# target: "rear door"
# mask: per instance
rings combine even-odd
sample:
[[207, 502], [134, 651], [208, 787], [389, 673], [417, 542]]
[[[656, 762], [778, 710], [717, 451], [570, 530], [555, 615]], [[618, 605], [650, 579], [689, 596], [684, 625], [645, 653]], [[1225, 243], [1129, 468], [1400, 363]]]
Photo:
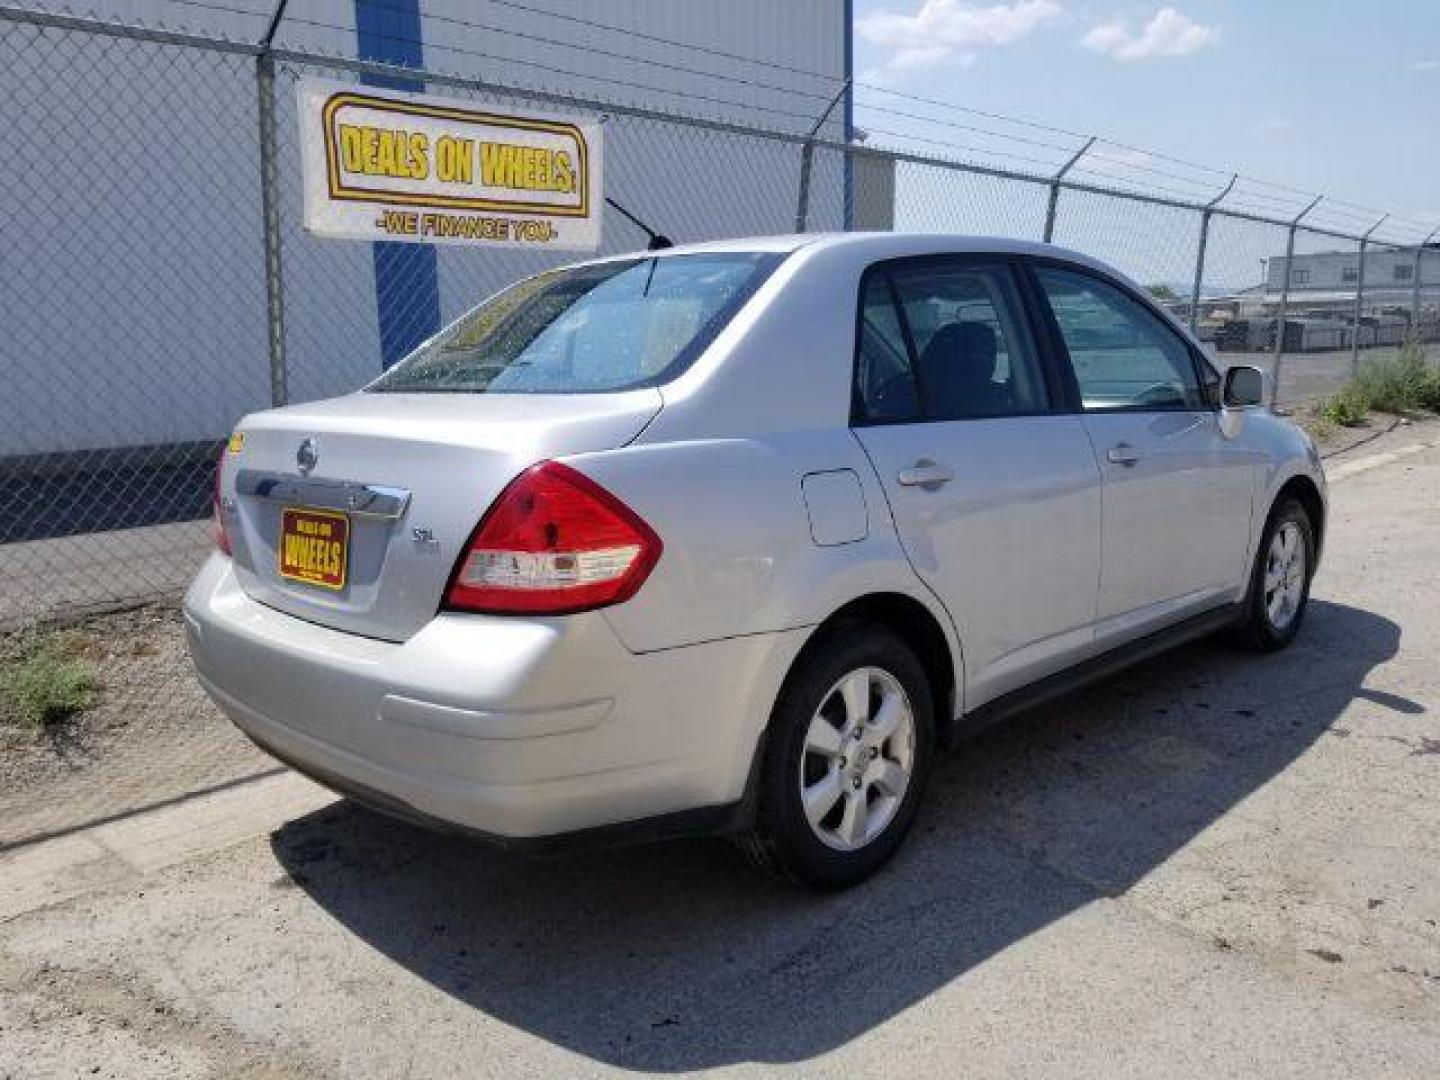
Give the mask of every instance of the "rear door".
[[1253, 453], [1222, 435], [1213, 403], [1214, 392], [1188, 342], [1132, 291], [1085, 268], [1042, 262], [1032, 264], [1038, 291], [1047, 302], [1054, 330], [1104, 476], [1104, 548], [1097, 630], [1102, 645], [1117, 642], [1210, 607], [1232, 592], [1243, 575], [1250, 524], [1255, 465]]
[[1017, 271], [1007, 260], [950, 256], [886, 262], [870, 268], [861, 285], [852, 427], [883, 483], [906, 556], [956, 620], [964, 654], [967, 709], [1064, 666], [1090, 650], [1100, 562], [1100, 476], [1081, 416], [1057, 412], [1058, 383], [1041, 362], [1023, 309]]

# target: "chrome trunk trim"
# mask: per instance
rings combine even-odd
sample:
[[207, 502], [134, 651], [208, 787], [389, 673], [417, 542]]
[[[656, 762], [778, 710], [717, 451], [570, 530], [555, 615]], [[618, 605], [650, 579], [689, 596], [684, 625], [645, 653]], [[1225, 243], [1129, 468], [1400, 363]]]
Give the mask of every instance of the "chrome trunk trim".
[[391, 486], [368, 484], [352, 481], [307, 478], [299, 475], [242, 469], [236, 477], [236, 490], [239, 495], [285, 503], [347, 512], [354, 516], [396, 521], [404, 515], [411, 497], [410, 490]]

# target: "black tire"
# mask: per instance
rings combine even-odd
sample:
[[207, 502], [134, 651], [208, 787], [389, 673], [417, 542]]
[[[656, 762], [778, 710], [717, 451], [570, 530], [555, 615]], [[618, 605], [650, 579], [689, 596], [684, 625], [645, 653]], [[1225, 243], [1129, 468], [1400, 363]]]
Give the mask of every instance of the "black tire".
[[[887, 627], [866, 623], [843, 624], [809, 646], [790, 673], [778, 697], [763, 746], [755, 825], [737, 839], [738, 846], [759, 866], [794, 883], [820, 890], [838, 890], [857, 884], [879, 870], [896, 852], [912, 825], [927, 782], [934, 755], [936, 725], [932, 692], [925, 670], [911, 649]], [[808, 821], [801, 798], [802, 769], [811, 765], [814, 753], [805, 749], [811, 721], [823, 708], [833, 711], [837, 685], [845, 676], [866, 668], [886, 673], [903, 691], [913, 718], [913, 744], [908, 783], [886, 822], [872, 838], [853, 850], [838, 850], [823, 841]], [[887, 742], [869, 757], [890, 758], [895, 752], [895, 743]], [[852, 795], [848, 790], [835, 805], [842, 808]], [[860, 797], [869, 800], [873, 789], [866, 785]], [[883, 797], [883, 784], [874, 794]], [[858, 768], [859, 756], [849, 767]]]
[[[1288, 646], [1299, 632], [1308, 604], [1310, 585], [1315, 566], [1315, 544], [1313, 523], [1300, 503], [1287, 497], [1278, 502], [1272, 510], [1257, 550], [1242, 618], [1232, 638], [1241, 647], [1255, 651], [1273, 652]], [[1299, 584], [1299, 599], [1288, 619], [1278, 621], [1272, 614], [1266, 591], [1266, 571], [1272, 564], [1272, 550], [1277, 534], [1287, 527], [1296, 528], [1303, 548], [1304, 565]]]

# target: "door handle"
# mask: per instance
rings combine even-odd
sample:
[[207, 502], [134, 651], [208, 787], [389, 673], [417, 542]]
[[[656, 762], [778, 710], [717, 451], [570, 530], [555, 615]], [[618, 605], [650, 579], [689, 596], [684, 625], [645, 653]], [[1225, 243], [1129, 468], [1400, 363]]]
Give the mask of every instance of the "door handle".
[[1107, 460], [1112, 463], [1129, 466], [1133, 466], [1141, 457], [1139, 450], [1127, 443], [1123, 442], [1107, 450]]
[[897, 482], [902, 486], [937, 487], [953, 479], [953, 471], [928, 459], [921, 459], [909, 468], [901, 470], [897, 477]]

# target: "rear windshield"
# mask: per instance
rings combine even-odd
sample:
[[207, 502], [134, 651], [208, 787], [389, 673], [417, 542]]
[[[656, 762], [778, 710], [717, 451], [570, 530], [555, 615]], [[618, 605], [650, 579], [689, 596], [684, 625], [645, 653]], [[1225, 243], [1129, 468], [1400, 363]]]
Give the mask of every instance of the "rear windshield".
[[698, 356], [774, 269], [783, 256], [773, 253], [716, 253], [623, 260], [554, 271], [525, 279], [466, 314], [367, 388], [373, 392], [574, 393], [617, 391], [659, 384], [674, 378]]

